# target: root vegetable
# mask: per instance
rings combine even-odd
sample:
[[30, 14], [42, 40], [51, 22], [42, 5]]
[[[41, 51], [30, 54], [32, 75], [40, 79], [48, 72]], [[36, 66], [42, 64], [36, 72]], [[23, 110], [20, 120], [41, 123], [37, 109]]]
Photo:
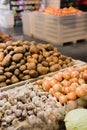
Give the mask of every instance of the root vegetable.
[[2, 62], [2, 66], [6, 66], [5, 67], [10, 65], [11, 61], [11, 54], [10, 56], [9, 54], [5, 56]]
[[18, 62], [23, 58], [23, 54], [19, 53], [15, 53], [17, 54], [14, 54], [12, 58], [14, 60], [12, 61]]

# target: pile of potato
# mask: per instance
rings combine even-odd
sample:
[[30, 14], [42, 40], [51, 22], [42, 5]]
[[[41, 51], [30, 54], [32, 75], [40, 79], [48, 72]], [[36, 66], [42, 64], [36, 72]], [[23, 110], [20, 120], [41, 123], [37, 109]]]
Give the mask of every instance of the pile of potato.
[[37, 85], [27, 84], [27, 86], [19, 87], [20, 88], [11, 89], [7, 91], [1, 92], [0, 95], [0, 130], [58, 130], [59, 128], [59, 124], [58, 122], [64, 118], [65, 112], [65, 107], [63, 106], [58, 102], [57, 102], [56, 98], [53, 97], [46, 92], [40, 90], [40, 89]]
[[5, 34], [1, 32], [0, 33], [0, 43], [2, 43], [8, 41], [13, 40], [13, 37], [7, 34]]
[[73, 65], [74, 63], [71, 57], [67, 57], [63, 55], [54, 47], [50, 44], [44, 44], [32, 42], [24, 41], [15, 41], [17, 42], [8, 41], [8, 42], [0, 44], [0, 87], [1, 87], [12, 84], [16, 83], [20, 81], [27, 80], [31, 78], [34, 78], [38, 76], [47, 74], [47, 73], [56, 71]]

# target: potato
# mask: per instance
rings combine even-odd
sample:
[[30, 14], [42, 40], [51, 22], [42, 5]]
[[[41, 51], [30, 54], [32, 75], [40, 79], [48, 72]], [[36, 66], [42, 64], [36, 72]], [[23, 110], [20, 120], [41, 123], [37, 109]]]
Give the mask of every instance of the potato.
[[63, 62], [60, 58], [58, 62], [58, 63], [60, 66], [63, 65]]
[[19, 74], [19, 78], [21, 81], [24, 76], [24, 74]]
[[16, 47], [14, 50], [15, 53], [25, 53], [26, 49], [25, 51], [25, 47], [24, 49], [21, 45], [21, 47]]
[[2, 62], [4, 58], [4, 52], [0, 52], [0, 62]]
[[12, 60], [11, 65], [16, 65], [14, 66], [18, 65], [13, 61]]
[[7, 78], [11, 78], [12, 75], [14, 75], [10, 72], [5, 72], [4, 74]]
[[13, 61], [18, 62], [23, 58], [23, 54], [19, 53], [15, 54], [14, 54], [12, 58]]
[[45, 57], [45, 58], [50, 56], [49, 52], [43, 51], [43, 57]]
[[41, 76], [42, 75], [47, 74], [49, 72], [49, 68], [47, 67], [39, 66], [38, 65], [37, 70]]
[[49, 65], [47, 61], [42, 61], [42, 65], [46, 67], [50, 66]]
[[4, 67], [0, 66], [0, 70], [4, 70]]
[[14, 51], [11, 51], [9, 53], [12, 57], [14, 53]]
[[37, 60], [38, 58], [38, 54], [33, 54], [32, 57]]
[[38, 72], [34, 70], [30, 70], [29, 73], [29, 75], [32, 77], [30, 78], [34, 78], [38, 76]]
[[30, 76], [28, 75], [26, 75], [22, 77], [22, 80], [26, 80], [30, 79]]
[[14, 73], [17, 77], [20, 73], [20, 70], [19, 69], [15, 69], [14, 72]]
[[74, 62], [73, 61], [69, 63], [66, 65], [69, 67], [74, 65]]
[[16, 65], [12, 65], [9, 67], [9, 71], [14, 71], [16, 69]]
[[67, 67], [66, 63], [65, 65], [64, 63], [62, 66], [63, 69]]
[[50, 72], [53, 72], [61, 69], [61, 66], [59, 64], [55, 64], [50, 67]]
[[30, 48], [30, 53], [33, 54], [37, 54], [38, 53], [38, 49], [35, 45], [31, 45]]
[[38, 60], [38, 62], [42, 62], [43, 60], [43, 55], [39, 55]]
[[52, 57], [54, 63], [58, 63], [58, 57]]
[[52, 53], [54, 55], [52, 56], [57, 56], [57, 57], [61, 55], [60, 52], [56, 52]]
[[27, 62], [29, 63], [33, 63], [31, 62], [37, 63], [37, 60], [33, 58], [30, 58], [30, 56], [27, 56]]
[[12, 50], [13, 52], [14, 48], [14, 47], [10, 45], [6, 48], [9, 52], [10, 51]]
[[33, 61], [32, 63], [26, 63], [27, 69], [30, 70], [36, 70], [36, 65]]
[[55, 64], [54, 62], [49, 62], [49, 66], [51, 66]]
[[23, 74], [28, 75], [29, 74], [29, 70], [25, 70], [24, 72], [23, 70]]
[[54, 48], [52, 44], [46, 44], [46, 50], [48, 51], [52, 51]]
[[46, 57], [46, 61], [49, 62], [53, 62], [53, 58], [51, 57]]
[[0, 82], [4, 82], [6, 80], [6, 76], [2, 75], [0, 75]]
[[26, 65], [21, 65], [19, 69], [22, 71], [26, 70]]
[[6, 48], [4, 51], [5, 56], [6, 55], [8, 54], [8, 50]]
[[29, 56], [30, 54], [30, 52], [25, 52], [24, 54], [25, 56]]
[[6, 44], [5, 43], [1, 43], [0, 45], [0, 49], [1, 48], [5, 49], [6, 48]]
[[5, 82], [1, 82], [0, 84], [0, 88], [3, 87], [7, 86], [6, 85], [6, 83]]
[[17, 46], [21, 43], [20, 39], [19, 41], [13, 42], [12, 43], [13, 46]]
[[4, 72], [1, 68], [0, 70], [0, 75], [3, 75], [4, 73]]
[[6, 66], [5, 67], [10, 65], [11, 61], [11, 55], [9, 54], [5, 56], [2, 62], [2, 66]]
[[12, 41], [7, 41], [6, 44], [6, 46], [11, 46], [12, 45]]
[[11, 78], [11, 82], [13, 83], [17, 83], [19, 80], [14, 74]]
[[10, 85], [11, 83], [11, 79], [7, 79], [6, 82], [7, 85]]
[[19, 63], [16, 65], [18, 69], [19, 67], [20, 69], [21, 64]]
[[25, 64], [25, 60], [23, 59], [21, 59], [20, 63], [21, 65]]

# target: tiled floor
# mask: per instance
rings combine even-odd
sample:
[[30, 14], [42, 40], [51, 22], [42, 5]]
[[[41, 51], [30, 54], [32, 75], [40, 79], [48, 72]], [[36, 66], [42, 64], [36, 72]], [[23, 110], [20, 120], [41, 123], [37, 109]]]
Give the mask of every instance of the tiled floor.
[[[81, 60], [87, 62], [87, 41], [79, 41], [78, 43], [74, 44], [67, 44], [63, 46], [59, 46], [59, 45], [56, 46], [61, 53], [65, 55], [73, 57], [75, 59]], [[31, 40], [36, 40], [38, 42], [46, 43], [46, 42], [32, 38], [24, 36], [23, 35], [23, 31], [21, 26], [17, 26], [12, 29], [1, 29], [2, 32], [3, 30], [3, 32], [11, 35], [15, 37], [16, 35], [16, 38], [23, 40], [25, 39], [26, 40], [33, 41]]]

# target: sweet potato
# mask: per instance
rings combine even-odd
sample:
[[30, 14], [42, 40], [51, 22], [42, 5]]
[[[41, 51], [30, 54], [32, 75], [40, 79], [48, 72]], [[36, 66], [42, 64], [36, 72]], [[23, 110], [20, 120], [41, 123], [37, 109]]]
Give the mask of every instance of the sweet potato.
[[11, 62], [11, 55], [9, 54], [5, 56], [2, 62], [2, 66], [9, 66]]

